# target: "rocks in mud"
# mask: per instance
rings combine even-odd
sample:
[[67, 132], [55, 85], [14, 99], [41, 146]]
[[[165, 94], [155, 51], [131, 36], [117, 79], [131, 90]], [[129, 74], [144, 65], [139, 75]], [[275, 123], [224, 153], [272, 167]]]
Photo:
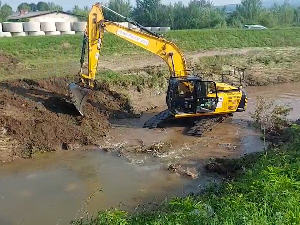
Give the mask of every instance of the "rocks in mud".
[[65, 150], [75, 150], [80, 148], [82, 146], [80, 144], [76, 143], [69, 143], [69, 144], [64, 142], [63, 144], [62, 142], [62, 149]]
[[142, 151], [143, 152], [150, 154], [154, 156], [160, 156], [158, 155], [164, 153], [172, 147], [171, 143], [169, 142], [157, 142], [159, 143], [155, 143], [147, 147], [144, 147]]
[[160, 155], [169, 151], [172, 146], [170, 142], [156, 142], [158, 143], [154, 143], [148, 146], [146, 146], [142, 143], [141, 145], [135, 146], [131, 146], [132, 150], [135, 152], [142, 153], [146, 153], [156, 157], [160, 157]]
[[181, 165], [179, 164], [170, 164], [168, 168], [168, 170], [170, 170], [182, 176], [189, 177], [193, 179], [197, 179], [199, 174], [198, 173], [195, 169], [195, 171], [191, 171], [187, 168], [188, 169], [183, 169]]

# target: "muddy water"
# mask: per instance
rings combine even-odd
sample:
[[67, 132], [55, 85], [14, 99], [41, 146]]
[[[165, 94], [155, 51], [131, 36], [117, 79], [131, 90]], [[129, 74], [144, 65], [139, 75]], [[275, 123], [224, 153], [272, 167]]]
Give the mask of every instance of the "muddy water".
[[[116, 151], [108, 153], [100, 149], [89, 151], [63, 151], [51, 154], [39, 156], [34, 160], [24, 160], [1, 166], [0, 175], [0, 225], [31, 224], [68, 224], [70, 220], [101, 210], [112, 207], [119, 207], [134, 210], [136, 205], [146, 203], [152, 200], [161, 201], [165, 196], [184, 195], [190, 192], [197, 192], [211, 181], [220, 181], [218, 176], [205, 173], [201, 166], [207, 159], [224, 156], [237, 157], [245, 153], [261, 150], [263, 146], [256, 131], [248, 127], [247, 123], [250, 119], [249, 112], [253, 111], [256, 95], [262, 95], [278, 99], [277, 103], [289, 103], [294, 109], [290, 116], [291, 119], [298, 119], [300, 96], [300, 83], [279, 85], [270, 87], [251, 87], [247, 88], [249, 99], [249, 107], [247, 112], [236, 114], [229, 120], [221, 124], [212, 131], [201, 138], [187, 136], [184, 134], [185, 128], [180, 124], [155, 130], [142, 129], [143, 122], [152, 116], [155, 111], [144, 114], [140, 119], [123, 120], [114, 122], [114, 128], [106, 140], [102, 143], [103, 147], [113, 147], [117, 150], [120, 146], [139, 145], [150, 145], [158, 141], [171, 143], [170, 149], [156, 157], [151, 156], [151, 154], [137, 154], [130, 152], [123, 157], [119, 157]], [[198, 175], [198, 179], [193, 179], [179, 175], [165, 169], [171, 163], [180, 163], [184, 169]], [[84, 202], [90, 197], [89, 202]]]

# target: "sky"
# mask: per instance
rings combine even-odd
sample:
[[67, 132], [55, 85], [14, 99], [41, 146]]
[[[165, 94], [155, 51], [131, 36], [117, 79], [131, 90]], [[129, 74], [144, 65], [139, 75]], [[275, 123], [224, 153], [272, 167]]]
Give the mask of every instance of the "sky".
[[[97, 2], [101, 2], [100, 0], [84, 0], [86, 1], [80, 0], [51, 0], [57, 4], [61, 5], [64, 9], [65, 10], [69, 10], [73, 8], [73, 6], [77, 4], [78, 5], [82, 7], [86, 5], [88, 6], [92, 6], [93, 4]], [[16, 7], [23, 2], [26, 2], [26, 0], [1, 0], [3, 4], [6, 3], [7, 3], [12, 7], [14, 11], [18, 8]], [[235, 4], [240, 3], [240, 0], [210, 0], [215, 4], [213, 5], [218, 5]], [[178, 2], [179, 0], [162, 0], [162, 1], [164, 4]], [[28, 0], [28, 3], [36, 3], [40, 1], [36, 1], [32, 0], [33, 1]], [[190, 1], [188, 0], [181, 0], [183, 3], [187, 3]], [[135, 0], [129, 0], [133, 3], [135, 3]], [[48, 0], [44, 2], [52, 1], [50, 0]], [[107, 2], [108, 1], [104, 1], [102, 2]]]

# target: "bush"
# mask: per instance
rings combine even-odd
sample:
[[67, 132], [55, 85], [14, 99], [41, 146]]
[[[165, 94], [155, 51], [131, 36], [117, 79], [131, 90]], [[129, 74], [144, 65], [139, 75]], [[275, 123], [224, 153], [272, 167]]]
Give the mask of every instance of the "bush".
[[251, 117], [254, 121], [254, 125], [262, 130], [266, 133], [270, 133], [280, 135], [278, 134], [282, 134], [286, 127], [287, 127], [291, 124], [287, 117], [292, 109], [292, 108], [287, 105], [275, 105], [273, 100], [266, 99], [264, 96], [258, 96], [256, 105], [254, 113], [250, 113]]

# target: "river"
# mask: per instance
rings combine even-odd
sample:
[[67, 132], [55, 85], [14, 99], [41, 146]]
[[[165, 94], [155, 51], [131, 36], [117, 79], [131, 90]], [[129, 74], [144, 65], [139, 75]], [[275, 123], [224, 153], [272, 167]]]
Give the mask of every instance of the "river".
[[[150, 144], [156, 141], [169, 141], [172, 145], [172, 152], [162, 157], [152, 157], [146, 154], [142, 155], [132, 154], [130, 160], [124, 157], [119, 157], [113, 153], [108, 153], [100, 149], [81, 151], [61, 151], [54, 153], [41, 155], [33, 160], [21, 160], [1, 166], [0, 175], [0, 225], [6, 225], [69, 224], [70, 220], [85, 216], [107, 208], [119, 206], [133, 211], [138, 204], [147, 204], [140, 207], [148, 207], [149, 201], [160, 202], [166, 197], [176, 196], [183, 196], [191, 192], [198, 192], [212, 181], [219, 181], [220, 177], [205, 172], [201, 166], [205, 160], [216, 157], [238, 157], [243, 154], [263, 150], [263, 143], [260, 139], [258, 132], [247, 125], [247, 121], [251, 120], [248, 112], [253, 112], [256, 96], [262, 95], [270, 99], [276, 99], [276, 103], [290, 104], [294, 110], [289, 114], [289, 119], [299, 119], [300, 83], [275, 85], [266, 87], [247, 87], [248, 101], [249, 106], [247, 112], [237, 113], [228, 121], [220, 124], [202, 138], [183, 135], [183, 127], [175, 126], [164, 129], [154, 130], [142, 129], [142, 123], [152, 115], [146, 114], [139, 119], [121, 120], [116, 126], [103, 144], [110, 146], [119, 146], [125, 143], [135, 144], [142, 142], [146, 144]], [[199, 173], [197, 180], [181, 176], [166, 169], [168, 163], [177, 161], [190, 168], [196, 168]]]

